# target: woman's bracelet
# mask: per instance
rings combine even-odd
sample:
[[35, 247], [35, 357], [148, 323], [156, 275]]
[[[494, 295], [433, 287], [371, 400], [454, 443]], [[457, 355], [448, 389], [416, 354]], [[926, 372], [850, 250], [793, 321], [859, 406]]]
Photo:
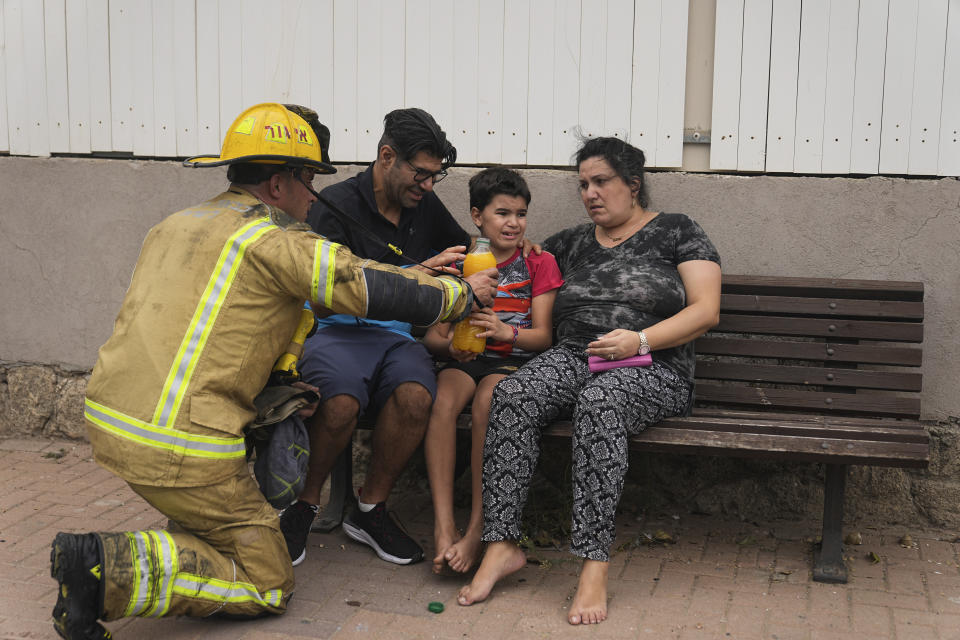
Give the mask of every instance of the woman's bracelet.
[[517, 343], [519, 332], [518, 327], [515, 325], [511, 325], [513, 330], [513, 339], [512, 343], [515, 344]]

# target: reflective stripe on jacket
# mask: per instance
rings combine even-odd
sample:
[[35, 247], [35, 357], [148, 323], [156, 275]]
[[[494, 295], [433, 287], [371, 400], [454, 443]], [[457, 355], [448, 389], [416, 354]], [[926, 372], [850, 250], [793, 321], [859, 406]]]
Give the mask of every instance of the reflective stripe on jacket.
[[233, 188], [211, 200], [168, 217], [148, 232], [111, 338], [102, 346], [88, 386], [85, 413], [97, 461], [130, 482], [156, 486], [203, 486], [229, 476], [245, 463], [243, 428], [256, 415], [252, 399], [263, 388], [273, 365], [293, 336], [304, 300], [336, 312], [383, 319], [397, 319], [425, 325], [465, 316], [473, 299], [459, 281], [355, 258], [345, 247], [318, 236], [280, 210], [263, 204], [242, 189]]

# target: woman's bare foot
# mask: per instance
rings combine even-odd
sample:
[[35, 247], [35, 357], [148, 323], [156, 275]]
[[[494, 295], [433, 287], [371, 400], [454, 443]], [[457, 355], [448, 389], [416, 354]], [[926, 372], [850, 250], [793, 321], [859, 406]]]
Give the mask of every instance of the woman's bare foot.
[[609, 563], [600, 561], [586, 559], [583, 564], [579, 578], [577, 591], [569, 610], [568, 621], [571, 625], [588, 624], [594, 624], [604, 621], [607, 615], [607, 580]]
[[443, 557], [450, 568], [457, 572], [464, 573], [473, 567], [479, 556], [482, 545], [480, 531], [468, 531], [460, 540], [449, 546]]
[[471, 583], [460, 590], [458, 597], [458, 603], [462, 606], [468, 606], [486, 599], [495, 584], [501, 579], [521, 569], [526, 563], [526, 557], [523, 551], [512, 541], [498, 541], [489, 544], [483, 559]]
[[454, 544], [460, 540], [459, 532], [454, 529], [452, 533], [441, 532], [436, 529], [434, 534], [435, 540], [435, 548], [436, 554], [432, 563], [432, 571], [436, 574], [441, 574], [447, 564], [446, 556], [450, 551]]

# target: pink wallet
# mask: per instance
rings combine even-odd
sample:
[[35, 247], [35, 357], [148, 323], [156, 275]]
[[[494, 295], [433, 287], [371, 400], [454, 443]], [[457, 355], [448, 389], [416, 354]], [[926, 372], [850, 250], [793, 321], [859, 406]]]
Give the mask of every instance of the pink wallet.
[[637, 367], [650, 366], [653, 362], [651, 354], [639, 355], [639, 354], [628, 358], [617, 360], [609, 360], [596, 356], [588, 356], [588, 365], [591, 372], [599, 372], [615, 368], [626, 367]]

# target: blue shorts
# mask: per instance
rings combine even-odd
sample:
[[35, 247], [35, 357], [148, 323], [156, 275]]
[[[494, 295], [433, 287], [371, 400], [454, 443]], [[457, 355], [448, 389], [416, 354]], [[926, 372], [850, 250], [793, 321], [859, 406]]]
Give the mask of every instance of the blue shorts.
[[342, 394], [353, 396], [360, 403], [361, 414], [368, 412], [374, 415], [383, 407], [396, 388], [404, 382], [416, 382], [426, 388], [434, 399], [436, 394], [436, 379], [433, 360], [426, 349], [421, 343], [391, 331], [373, 327], [361, 327], [333, 325], [319, 331], [305, 342], [303, 355], [299, 364], [302, 380], [317, 387], [323, 399]]

